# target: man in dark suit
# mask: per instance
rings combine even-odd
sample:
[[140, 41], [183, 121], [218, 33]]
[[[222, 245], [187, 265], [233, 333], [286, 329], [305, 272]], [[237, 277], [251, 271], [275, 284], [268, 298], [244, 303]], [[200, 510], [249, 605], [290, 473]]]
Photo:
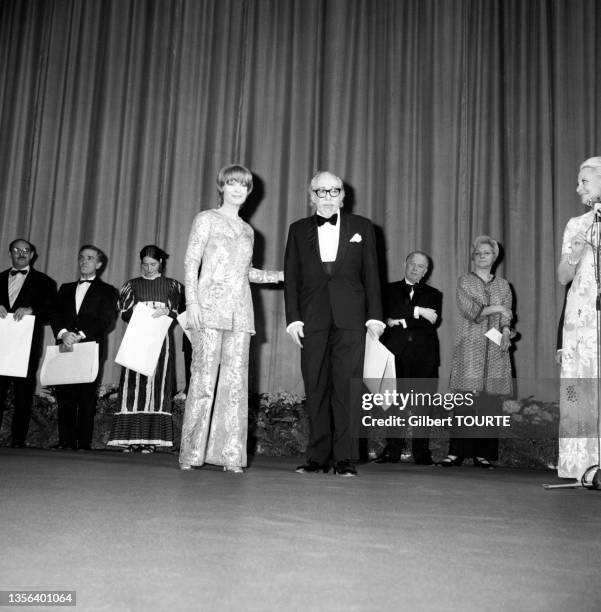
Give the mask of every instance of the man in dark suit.
[[26, 378], [0, 376], [0, 425], [9, 386], [13, 384], [14, 408], [11, 430], [11, 446], [19, 448], [25, 446], [29, 425], [32, 401], [36, 383], [36, 375], [43, 348], [44, 331], [56, 293], [56, 283], [48, 276], [36, 270], [32, 266], [36, 256], [35, 246], [23, 239], [16, 239], [8, 246], [12, 267], [0, 273], [0, 318], [5, 318], [8, 313], [12, 313], [15, 321], [21, 321], [25, 315], [35, 315], [35, 323]]
[[354, 463], [358, 455], [357, 437], [351, 426], [352, 411], [360, 412], [361, 384], [355, 384], [351, 393], [351, 379], [362, 380], [366, 330], [377, 339], [384, 329], [374, 229], [369, 219], [341, 211], [344, 195], [343, 180], [329, 172], [318, 172], [311, 181], [310, 198], [317, 213], [290, 225], [285, 255], [285, 291], [287, 331], [301, 350], [301, 367], [306, 393], [306, 406], [310, 429], [305, 464], [296, 469], [300, 473], [328, 472], [333, 459], [335, 473], [342, 476], [356, 476]]
[[[80, 281], [63, 284], [59, 290], [55, 309], [51, 320], [52, 328], [58, 343], [63, 345], [67, 350], [80, 342], [99, 342], [99, 359], [101, 360], [107, 332], [116, 319], [116, 306], [117, 294], [115, 288], [101, 280], [99, 276], [107, 261], [106, 255], [98, 248], [92, 245], [83, 245], [79, 252], [78, 262], [80, 271]], [[59, 443], [55, 448], [69, 448], [81, 450], [90, 450], [92, 440], [94, 416], [96, 404], [97, 380], [90, 383], [57, 385]]]
[[[407, 256], [404, 266], [404, 280], [389, 284], [386, 301], [387, 313], [387, 331], [382, 341], [395, 356], [396, 373], [400, 386], [408, 388], [398, 390], [407, 391], [418, 385], [422, 388], [425, 381], [420, 382], [414, 379], [436, 379], [438, 375], [439, 359], [439, 344], [436, 329], [440, 319], [442, 304], [442, 292], [422, 282], [430, 267], [430, 257], [421, 251], [414, 251]], [[413, 459], [416, 464], [431, 465], [432, 461], [428, 438], [418, 437], [413, 437], [412, 444]], [[399, 462], [403, 444], [403, 438], [388, 438], [384, 451], [375, 463]], [[416, 407], [417, 413], [431, 416], [431, 410], [425, 406], [421, 411]], [[436, 392], [436, 388], [429, 391]]]

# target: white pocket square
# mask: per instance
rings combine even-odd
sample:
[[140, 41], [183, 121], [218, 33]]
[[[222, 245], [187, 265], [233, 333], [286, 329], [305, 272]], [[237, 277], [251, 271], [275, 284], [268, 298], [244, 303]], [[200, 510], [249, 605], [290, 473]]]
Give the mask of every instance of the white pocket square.
[[356, 232], [350, 240], [351, 243], [355, 242], [356, 243], [360, 243], [362, 240], [362, 238], [360, 234]]

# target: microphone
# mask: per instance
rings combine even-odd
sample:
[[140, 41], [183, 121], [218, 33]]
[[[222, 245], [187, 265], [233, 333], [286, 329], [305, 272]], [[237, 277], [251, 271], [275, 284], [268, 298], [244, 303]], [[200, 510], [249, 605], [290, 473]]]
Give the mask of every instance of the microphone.
[[596, 196], [588, 200], [588, 205], [594, 210], [595, 214], [595, 222], [601, 222], [601, 196]]

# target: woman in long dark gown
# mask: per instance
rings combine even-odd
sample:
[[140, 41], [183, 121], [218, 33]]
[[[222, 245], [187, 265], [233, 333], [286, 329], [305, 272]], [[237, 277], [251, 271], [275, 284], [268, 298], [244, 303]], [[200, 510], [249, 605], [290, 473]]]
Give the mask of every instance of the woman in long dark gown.
[[[149, 377], [123, 367], [119, 388], [119, 412], [114, 415], [108, 446], [122, 446], [125, 453], [139, 450], [144, 453], [153, 452], [156, 447], [171, 447], [173, 443], [173, 429], [171, 412], [172, 400], [175, 390], [175, 349], [172, 324], [163, 344], [154, 375]], [[122, 319], [129, 323], [135, 304], [144, 303], [155, 309], [154, 317], [167, 316], [175, 319], [184, 306], [184, 286], [176, 280], [164, 277], [162, 273], [168, 255], [156, 245], [147, 245], [140, 252], [141, 272], [143, 276], [127, 281], [121, 289], [118, 304]]]

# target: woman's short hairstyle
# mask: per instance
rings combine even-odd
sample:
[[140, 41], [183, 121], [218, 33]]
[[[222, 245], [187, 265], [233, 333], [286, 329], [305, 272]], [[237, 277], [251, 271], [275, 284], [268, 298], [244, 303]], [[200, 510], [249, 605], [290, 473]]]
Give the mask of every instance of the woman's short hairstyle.
[[601, 175], [601, 156], [596, 156], [589, 158], [583, 162], [580, 166], [580, 170], [587, 167], [595, 169], [597, 173]]
[[234, 180], [245, 186], [249, 195], [253, 188], [253, 184], [252, 173], [245, 167], [239, 164], [233, 164], [222, 167], [217, 176], [218, 194], [220, 203], [223, 203], [223, 188], [227, 181]]
[[144, 257], [150, 257], [158, 261], [163, 267], [169, 255], [167, 253], [155, 245], [147, 245], [142, 248], [139, 254], [140, 259], [141, 263]]
[[475, 238], [472, 245], [472, 251], [471, 256], [474, 257], [477, 250], [483, 244], [490, 246], [493, 252], [494, 257], [494, 261], [496, 261], [499, 255], [499, 246], [497, 241], [487, 235], [480, 235]]

